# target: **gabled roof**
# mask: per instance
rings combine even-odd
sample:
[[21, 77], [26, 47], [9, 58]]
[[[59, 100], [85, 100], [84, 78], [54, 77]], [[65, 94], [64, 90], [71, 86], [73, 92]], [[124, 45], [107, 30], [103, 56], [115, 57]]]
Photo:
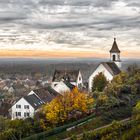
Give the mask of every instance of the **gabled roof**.
[[67, 81], [64, 81], [64, 82], [69, 89], [72, 90], [76, 87], [76, 86]]
[[78, 73], [79, 75], [79, 70], [55, 70], [52, 81], [54, 82], [58, 82], [62, 80], [63, 79], [66, 81], [72, 82], [76, 82], [77, 81]]
[[50, 86], [48, 87], [47, 88], [48, 92], [53, 96], [55, 97], [61, 94], [56, 91]]
[[34, 92], [39, 98], [45, 102], [49, 102], [57, 96], [60, 94], [58, 93], [53, 89], [49, 86], [50, 87], [44, 88], [42, 88], [34, 90]]
[[38, 109], [40, 106], [44, 104], [43, 101], [34, 94], [30, 94], [32, 95], [28, 95], [24, 97], [23, 97], [34, 109]]
[[110, 51], [110, 53], [120, 53], [120, 51], [116, 42], [116, 38], [114, 38], [114, 41], [112, 47]]
[[34, 90], [32, 93], [18, 99], [16, 100], [18, 101], [14, 102], [12, 106], [16, 104], [20, 99], [24, 98], [35, 110], [37, 109], [42, 105], [47, 102], [49, 102], [57, 96], [60, 95], [60, 94], [53, 89], [52, 90], [52, 86], [51, 88], [50, 86], [46, 88], [42, 88]]
[[101, 63], [113, 76], [119, 74], [121, 71], [118, 67], [114, 62], [103, 62]]

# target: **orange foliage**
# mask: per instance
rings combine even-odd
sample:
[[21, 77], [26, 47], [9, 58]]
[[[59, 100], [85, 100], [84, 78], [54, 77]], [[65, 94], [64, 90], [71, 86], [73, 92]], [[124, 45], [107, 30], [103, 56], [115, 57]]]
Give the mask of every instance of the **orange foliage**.
[[73, 88], [75, 89], [69, 93], [65, 93], [63, 96], [59, 96], [54, 99], [48, 104], [46, 104], [43, 108], [44, 112], [46, 116], [47, 121], [52, 122], [50, 123], [55, 124], [63, 122], [69, 119], [69, 117], [78, 112], [82, 113], [86, 113], [88, 109], [90, 109], [93, 105], [94, 101], [92, 97], [85, 93], [79, 92], [77, 88]]

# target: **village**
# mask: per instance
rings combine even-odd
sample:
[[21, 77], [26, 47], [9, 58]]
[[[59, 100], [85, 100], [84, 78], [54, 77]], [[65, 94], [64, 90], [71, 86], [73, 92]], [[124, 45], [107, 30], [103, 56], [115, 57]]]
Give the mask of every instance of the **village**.
[[[0, 89], [1, 93], [0, 106], [0, 120], [2, 133], [0, 133], [0, 137], [4, 140], [8, 138], [12, 138], [19, 139], [24, 138], [28, 140], [28, 136], [33, 135], [33, 140], [36, 136], [40, 140], [40, 136], [44, 138], [51, 139], [51, 137], [62, 139], [68, 136], [65, 133], [69, 133], [69, 136], [80, 134], [75, 131], [76, 128], [83, 134], [83, 129], [80, 127], [87, 127], [87, 130], [97, 128], [112, 122], [114, 119], [121, 120], [125, 123], [130, 121], [133, 108], [138, 104], [136, 104], [139, 100], [140, 87], [139, 78], [139, 68], [135, 65], [129, 66], [125, 72], [122, 68], [121, 52], [117, 44], [116, 38], [114, 38], [113, 44], [110, 49], [108, 54], [110, 58], [108, 61], [104, 61], [97, 64], [96, 67], [88, 77], [87, 81], [84, 80], [85, 78], [80, 69], [68, 69], [65, 67], [62, 69], [55, 69], [53, 73], [49, 78], [43, 74], [37, 73], [33, 75], [27, 75], [5, 76], [0, 79]], [[64, 132], [65, 130], [64, 136], [63, 134], [59, 136], [59, 133]], [[57, 133], [57, 126], [59, 131]], [[123, 134], [127, 137], [126, 133]], [[102, 136], [102, 132], [100, 135]], [[120, 126], [116, 125], [118, 127]]]
[[[9, 117], [13, 120], [14, 119], [24, 119], [29, 117], [33, 117], [34, 115], [39, 109], [43, 104], [48, 103], [53, 100], [56, 96], [61, 95], [62, 95], [67, 92], [68, 92], [72, 91], [76, 86], [79, 90], [83, 90], [88, 92], [92, 92], [93, 81], [94, 77], [100, 73], [103, 73], [108, 81], [111, 81], [115, 75], [118, 75], [121, 71], [121, 66], [120, 51], [117, 44], [116, 39], [115, 37], [114, 40], [112, 47], [110, 51], [110, 60], [107, 62], [101, 62], [89, 77], [88, 81], [87, 82], [87, 86], [83, 81], [83, 76], [79, 68], [77, 71], [76, 69], [66, 70], [68, 69], [55, 70], [52, 80], [47, 80], [47, 78], [43, 77], [42, 79], [38, 80], [37, 81], [35, 77], [31, 79], [31, 77], [24, 76], [22, 79], [11, 79], [2, 80], [1, 78], [0, 84], [0, 88], [1, 92], [6, 92], [4, 93], [11, 94], [16, 93], [17, 95], [21, 95], [19, 99], [18, 98], [14, 100], [1, 100], [1, 113], [5, 116]], [[25, 97], [24, 93], [27, 92]], [[2, 106], [6, 106], [6, 108], [4, 107]]]

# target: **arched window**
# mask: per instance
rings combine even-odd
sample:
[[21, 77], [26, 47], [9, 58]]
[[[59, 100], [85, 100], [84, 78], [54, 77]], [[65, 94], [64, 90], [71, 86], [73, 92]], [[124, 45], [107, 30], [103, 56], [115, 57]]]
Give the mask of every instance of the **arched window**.
[[117, 56], [113, 55], [113, 61], [116, 61], [116, 57]]

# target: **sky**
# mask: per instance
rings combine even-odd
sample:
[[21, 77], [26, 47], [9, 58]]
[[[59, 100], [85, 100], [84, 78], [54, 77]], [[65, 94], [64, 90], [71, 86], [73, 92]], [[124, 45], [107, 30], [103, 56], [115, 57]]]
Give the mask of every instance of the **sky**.
[[109, 56], [109, 51], [113, 43], [113, 38], [116, 37], [118, 46], [121, 51], [121, 56], [127, 58], [140, 58], [140, 0], [0, 0], [0, 56], [3, 57], [70, 57], [95, 57], [104, 58]]

